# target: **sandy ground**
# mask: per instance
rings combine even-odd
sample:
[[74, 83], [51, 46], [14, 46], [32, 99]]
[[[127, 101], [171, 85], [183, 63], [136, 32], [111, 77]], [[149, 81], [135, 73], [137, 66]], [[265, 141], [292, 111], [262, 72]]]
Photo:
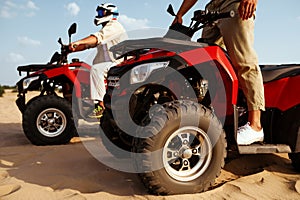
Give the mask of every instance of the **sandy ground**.
[[[94, 125], [90, 126], [83, 123], [83, 129], [86, 130], [90, 127], [90, 136], [83, 138], [74, 138], [70, 144], [58, 146], [35, 146], [30, 143], [25, 136], [22, 130], [21, 119], [21, 115], [14, 102], [16, 98], [16, 93], [12, 93], [8, 90], [0, 100], [0, 199], [5, 200], [24, 200], [43, 199], [47, 200], [58, 199], [138, 199], [160, 200], [164, 199], [168, 200], [183, 199], [191, 200], [206, 199], [220, 200], [227, 199], [235, 199], [239, 200], [244, 199], [300, 199], [300, 175], [292, 168], [291, 163], [286, 154], [252, 155], [229, 155], [229, 158], [224, 168], [213, 189], [204, 193], [167, 196], [159, 196], [149, 195], [141, 183], [136, 174], [121, 172], [108, 167], [97, 160], [87, 149], [84, 144], [88, 143], [92, 143], [96, 141], [92, 133], [97, 131], [97, 126]], [[110, 155], [103, 152], [105, 159], [111, 159]]]

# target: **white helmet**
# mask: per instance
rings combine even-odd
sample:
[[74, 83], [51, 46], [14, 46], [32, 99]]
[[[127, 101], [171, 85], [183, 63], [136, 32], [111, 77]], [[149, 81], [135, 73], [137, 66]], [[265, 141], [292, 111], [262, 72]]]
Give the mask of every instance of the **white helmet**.
[[96, 10], [98, 15], [96, 16], [95, 17], [94, 22], [96, 26], [100, 25], [101, 24], [109, 21], [113, 19], [113, 18], [117, 18], [118, 14], [119, 15], [118, 11], [117, 6], [111, 3], [105, 3], [100, 5], [99, 5]]

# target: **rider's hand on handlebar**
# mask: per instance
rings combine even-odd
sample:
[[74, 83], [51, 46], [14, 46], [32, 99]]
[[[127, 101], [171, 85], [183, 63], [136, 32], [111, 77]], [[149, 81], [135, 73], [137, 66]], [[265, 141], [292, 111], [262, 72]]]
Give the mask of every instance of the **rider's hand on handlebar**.
[[77, 47], [79, 46], [75, 41], [74, 43], [70, 43], [69, 48], [69, 49], [71, 52], [75, 52]]
[[252, 17], [253, 16], [256, 9], [257, 3], [258, 0], [241, 0], [238, 10], [239, 12], [239, 14], [242, 20], [246, 20]]

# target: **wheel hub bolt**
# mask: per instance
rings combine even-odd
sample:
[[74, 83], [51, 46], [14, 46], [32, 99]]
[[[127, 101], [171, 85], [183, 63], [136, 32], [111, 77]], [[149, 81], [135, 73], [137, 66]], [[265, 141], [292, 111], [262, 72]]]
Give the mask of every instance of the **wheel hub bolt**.
[[188, 161], [185, 160], [183, 164], [186, 166], [188, 165]]
[[182, 158], [187, 158], [187, 159], [192, 157], [192, 153], [193, 154], [191, 149], [186, 149], [185, 151], [184, 149], [182, 156], [184, 157]]

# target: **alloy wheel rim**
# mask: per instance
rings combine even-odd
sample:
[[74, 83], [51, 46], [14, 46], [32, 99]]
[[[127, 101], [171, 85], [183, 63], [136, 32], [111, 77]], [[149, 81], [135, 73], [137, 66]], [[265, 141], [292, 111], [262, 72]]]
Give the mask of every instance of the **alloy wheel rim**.
[[65, 130], [67, 122], [66, 117], [64, 113], [58, 109], [54, 108], [48, 108], [50, 109], [46, 109], [42, 112], [41, 112], [37, 118], [36, 123], [36, 125], [38, 129], [41, 134], [47, 137], [55, 137], [59, 135]]
[[169, 176], [176, 180], [185, 182], [194, 180], [201, 176], [207, 169], [211, 161], [212, 155], [212, 144], [207, 134], [201, 129], [197, 127], [190, 126], [186, 126], [179, 129], [172, 134], [165, 143], [163, 150], [163, 161], [165, 169]]

